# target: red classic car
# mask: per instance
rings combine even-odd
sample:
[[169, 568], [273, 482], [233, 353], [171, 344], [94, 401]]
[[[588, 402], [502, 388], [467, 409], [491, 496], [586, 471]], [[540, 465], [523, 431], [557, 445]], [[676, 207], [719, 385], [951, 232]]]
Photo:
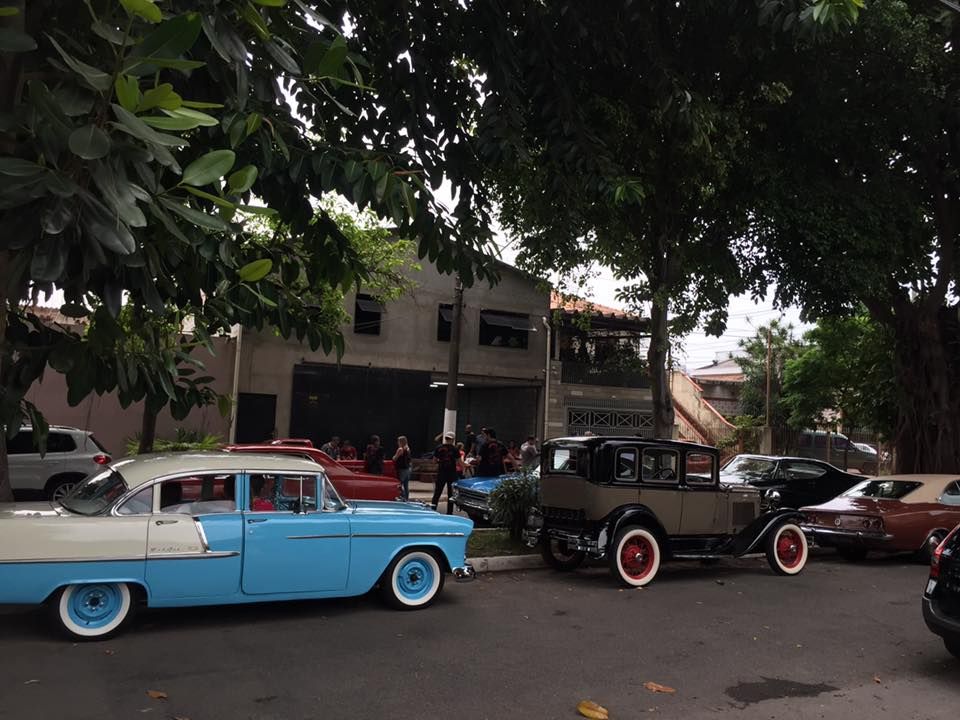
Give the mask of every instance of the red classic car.
[[960, 521], [960, 475], [930, 475], [908, 474], [872, 478], [859, 483], [835, 498], [823, 504], [800, 508], [806, 519], [802, 529], [819, 545], [836, 548], [843, 557], [852, 560], [862, 559], [869, 551], [892, 552], [915, 552], [927, 559], [933, 550]]
[[396, 500], [400, 495], [399, 481], [394, 477], [352, 471], [317, 448], [302, 445], [280, 444], [253, 444], [251, 445], [229, 445], [223, 448], [228, 452], [263, 453], [307, 458], [321, 465], [341, 497], [352, 500]]

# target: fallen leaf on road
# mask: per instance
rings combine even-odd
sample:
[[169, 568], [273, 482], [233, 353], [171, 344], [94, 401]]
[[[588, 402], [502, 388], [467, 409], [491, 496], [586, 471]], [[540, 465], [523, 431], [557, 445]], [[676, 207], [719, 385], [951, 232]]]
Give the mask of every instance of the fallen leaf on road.
[[607, 709], [590, 700], [582, 700], [577, 706], [577, 711], [583, 716], [592, 720], [608, 720], [609, 716]]
[[876, 674], [873, 678], [874, 682], [878, 684], [881, 684], [881, 678], [877, 675]]
[[157, 700], [165, 700], [169, 698], [166, 692], [154, 690], [149, 690], [145, 693], [151, 698]]
[[643, 683], [645, 688], [654, 693], [674, 694], [678, 691], [674, 688], [651, 681]]
[[38, 679], [31, 679], [24, 682], [24, 685], [27, 685], [39, 683], [41, 681]]

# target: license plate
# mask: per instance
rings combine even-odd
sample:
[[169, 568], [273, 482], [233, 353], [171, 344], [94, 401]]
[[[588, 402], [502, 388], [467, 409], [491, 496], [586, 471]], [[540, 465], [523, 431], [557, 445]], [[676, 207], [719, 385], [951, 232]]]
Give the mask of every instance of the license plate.
[[937, 581], [933, 579], [929, 579], [926, 588], [926, 594], [931, 595], [934, 591], [937, 585]]

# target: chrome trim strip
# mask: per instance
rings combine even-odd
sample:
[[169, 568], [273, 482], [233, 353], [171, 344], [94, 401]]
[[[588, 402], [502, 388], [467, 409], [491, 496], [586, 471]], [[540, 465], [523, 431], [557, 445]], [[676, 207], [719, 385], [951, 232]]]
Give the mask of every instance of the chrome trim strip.
[[385, 537], [464, 537], [466, 533], [458, 532], [414, 532], [410, 533], [358, 533], [353, 535], [354, 538]]
[[318, 534], [316, 535], [303, 535], [287, 536], [286, 539], [293, 540], [320, 539], [337, 538], [349, 538], [350, 534]]
[[474, 580], [476, 576], [475, 568], [469, 563], [465, 563], [463, 567], [456, 567], [452, 569], [452, 573], [456, 582], [461, 583], [470, 582]]
[[141, 562], [145, 560], [146, 556], [126, 556], [128, 557], [86, 558], [36, 558], [30, 559], [0, 560], [0, 565], [15, 564], [41, 564], [64, 563], [88, 563], [127, 562]]
[[154, 560], [171, 560], [194, 559], [213, 559], [240, 556], [240, 551], [208, 551], [210, 552], [190, 553], [179, 553], [148, 555], [146, 559], [149, 561]]
[[204, 530], [200, 521], [195, 516], [194, 520], [203, 548], [205, 552], [211, 552], [210, 548], [209, 543]]

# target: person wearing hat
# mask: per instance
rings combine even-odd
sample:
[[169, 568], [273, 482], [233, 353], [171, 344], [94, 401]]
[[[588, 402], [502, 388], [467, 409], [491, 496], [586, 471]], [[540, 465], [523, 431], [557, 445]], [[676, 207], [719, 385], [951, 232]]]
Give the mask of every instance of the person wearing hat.
[[437, 476], [431, 505], [433, 509], [437, 507], [445, 486], [447, 490], [448, 513], [452, 512], [450, 501], [451, 485], [457, 478], [458, 452], [454, 444], [455, 435], [452, 431], [443, 433], [443, 443], [436, 448], [433, 454], [434, 459], [437, 464]]

